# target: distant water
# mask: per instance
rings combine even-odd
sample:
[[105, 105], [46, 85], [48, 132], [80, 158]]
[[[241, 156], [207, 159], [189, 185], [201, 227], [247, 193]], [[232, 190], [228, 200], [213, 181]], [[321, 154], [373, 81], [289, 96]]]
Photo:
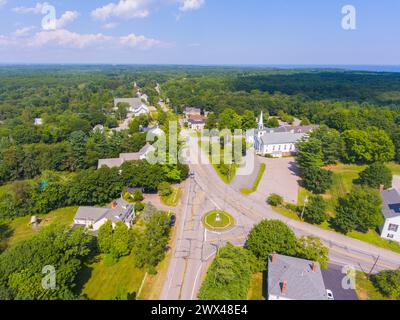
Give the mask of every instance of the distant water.
[[178, 67], [238, 67], [261, 68], [286, 69], [329, 69], [358, 71], [377, 72], [400, 72], [400, 65], [328, 65], [313, 65], [311, 64], [307, 65], [285, 64], [257, 64], [259, 65], [251, 64], [237, 64], [233, 65], [215, 64], [196, 64], [190, 65], [168, 64], [97, 64], [28, 64], [8, 64], [0, 63], [0, 67], [4, 66], [9, 67], [15, 66], [22, 67], [58, 67], [96, 67], [109, 66], [107, 67], [122, 66], [155, 66]]
[[292, 69], [340, 69], [356, 71], [382, 72], [400, 72], [400, 65], [259, 65], [259, 67], [269, 67], [273, 68]]

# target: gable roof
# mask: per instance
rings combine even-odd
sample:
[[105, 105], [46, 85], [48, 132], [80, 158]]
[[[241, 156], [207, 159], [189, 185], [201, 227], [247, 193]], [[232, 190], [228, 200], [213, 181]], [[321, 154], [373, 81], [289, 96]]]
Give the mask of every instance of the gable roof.
[[131, 108], [135, 109], [139, 109], [142, 107], [143, 103], [140, 98], [117, 98], [115, 99], [114, 100], [114, 106], [115, 108], [119, 106], [117, 105], [120, 103], [128, 103], [130, 107]]
[[140, 160], [144, 157], [150, 152], [155, 150], [155, 149], [151, 144], [147, 143], [139, 152], [133, 153], [120, 153], [119, 158], [103, 159], [99, 159], [98, 164], [98, 168], [100, 168], [104, 165], [109, 167], [110, 168], [117, 167], [121, 166], [124, 162], [129, 161], [135, 161]]
[[[272, 255], [269, 256], [268, 263], [268, 294], [282, 297], [287, 299], [298, 300], [327, 300], [326, 290], [322, 276], [321, 270], [319, 264], [315, 262], [307, 260], [291, 257], [275, 254], [274, 262], [272, 262]], [[285, 281], [286, 283], [286, 289], [285, 294], [282, 294], [282, 286]], [[316, 268], [313, 272], [313, 263], [315, 263]]]
[[277, 128], [266, 128], [265, 131], [272, 133], [282, 133], [286, 132], [291, 133], [308, 133], [316, 128], [318, 126], [313, 125], [309, 125], [307, 126], [281, 126]]
[[79, 207], [74, 219], [79, 220], [91, 221], [93, 224], [105, 218], [115, 223], [119, 221], [127, 222], [133, 218], [134, 212], [134, 205], [130, 204], [122, 199], [119, 199], [114, 202], [116, 206], [114, 208], [108, 207]]
[[383, 201], [382, 212], [384, 216], [386, 219], [400, 216], [400, 195], [396, 189], [388, 189], [390, 190], [386, 190], [381, 193]]
[[271, 144], [275, 144], [295, 143], [302, 139], [306, 134], [304, 133], [299, 133], [283, 132], [275, 133], [277, 132], [271, 133], [268, 132], [261, 136], [262, 143], [265, 145]]

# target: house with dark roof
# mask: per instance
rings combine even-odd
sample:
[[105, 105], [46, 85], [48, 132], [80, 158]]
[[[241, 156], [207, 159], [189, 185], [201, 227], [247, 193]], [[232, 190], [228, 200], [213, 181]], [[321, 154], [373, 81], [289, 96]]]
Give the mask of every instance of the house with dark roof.
[[89, 229], [95, 231], [99, 230], [100, 227], [108, 221], [111, 221], [114, 229], [117, 222], [121, 222], [125, 223], [128, 227], [132, 227], [132, 222], [135, 216], [134, 205], [127, 202], [122, 199], [119, 199], [114, 201], [110, 207], [79, 207], [73, 221], [74, 226], [81, 226]]
[[387, 239], [395, 241], [400, 242], [400, 196], [399, 192], [395, 189], [390, 189], [388, 190], [381, 191], [381, 195], [383, 200], [382, 211], [385, 220], [384, 224], [380, 227], [381, 237]]
[[318, 262], [311, 261], [277, 254], [270, 254], [268, 261], [268, 300], [328, 300], [327, 292], [322, 275], [320, 266]]

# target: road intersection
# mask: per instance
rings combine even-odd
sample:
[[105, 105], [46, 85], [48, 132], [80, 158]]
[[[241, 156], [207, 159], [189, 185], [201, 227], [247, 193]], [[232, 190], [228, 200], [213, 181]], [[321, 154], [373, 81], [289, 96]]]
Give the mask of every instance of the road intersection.
[[[243, 246], [247, 236], [254, 225], [265, 219], [276, 219], [285, 223], [294, 231], [297, 236], [310, 235], [320, 238], [330, 251], [330, 262], [344, 267], [350, 266], [368, 273], [373, 267], [375, 272], [387, 269], [395, 269], [400, 267], [400, 255], [391, 251], [374, 246], [358, 240], [299, 221], [293, 220], [277, 213], [263, 201], [256, 201], [252, 198], [246, 196], [235, 190], [221, 180], [210, 163], [203, 163], [207, 157], [201, 156], [202, 163], [199, 162], [201, 151], [198, 145], [196, 137], [191, 137], [188, 145], [190, 149], [190, 169], [195, 175], [190, 179], [180, 223], [177, 227], [178, 237], [168, 271], [168, 277], [161, 294], [161, 300], [192, 300], [197, 299], [197, 294], [208, 267], [219, 248], [229, 242], [235, 245]], [[202, 216], [211, 210], [222, 210], [230, 213], [235, 218], [235, 227], [228, 231], [220, 233], [208, 232], [202, 224]]]

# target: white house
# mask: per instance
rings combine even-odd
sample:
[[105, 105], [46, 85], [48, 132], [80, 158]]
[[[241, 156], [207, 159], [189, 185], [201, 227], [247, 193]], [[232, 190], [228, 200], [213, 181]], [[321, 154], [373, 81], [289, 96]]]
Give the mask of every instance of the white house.
[[275, 254], [271, 254], [268, 259], [268, 300], [328, 300], [327, 293], [319, 263], [312, 261], [286, 256]]
[[308, 134], [316, 127], [312, 126], [284, 126], [277, 128], [264, 128], [263, 119], [263, 113], [261, 113], [257, 129], [250, 130], [246, 135], [247, 142], [254, 144], [255, 150], [262, 155], [270, 155], [274, 157], [290, 156], [296, 153], [296, 143], [302, 139], [308, 137]]
[[114, 110], [118, 110], [118, 104], [121, 103], [127, 103], [129, 106], [127, 110], [128, 112], [134, 114], [132, 115], [136, 117], [142, 114], [149, 114], [150, 112], [149, 107], [145, 104], [144, 104], [140, 98], [116, 98], [118, 99], [114, 99]]
[[381, 192], [383, 203], [382, 212], [385, 220], [384, 224], [380, 227], [381, 237], [387, 239], [395, 241], [400, 242], [400, 195], [396, 189], [386, 190]]
[[118, 199], [112, 203], [111, 207], [79, 207], [77, 212], [72, 223], [76, 226], [81, 226], [91, 230], [96, 231], [109, 220], [112, 222], [113, 228], [115, 228], [116, 223], [120, 221], [124, 223], [129, 227], [132, 227], [132, 222], [135, 216], [134, 206], [130, 204], [122, 199]]

